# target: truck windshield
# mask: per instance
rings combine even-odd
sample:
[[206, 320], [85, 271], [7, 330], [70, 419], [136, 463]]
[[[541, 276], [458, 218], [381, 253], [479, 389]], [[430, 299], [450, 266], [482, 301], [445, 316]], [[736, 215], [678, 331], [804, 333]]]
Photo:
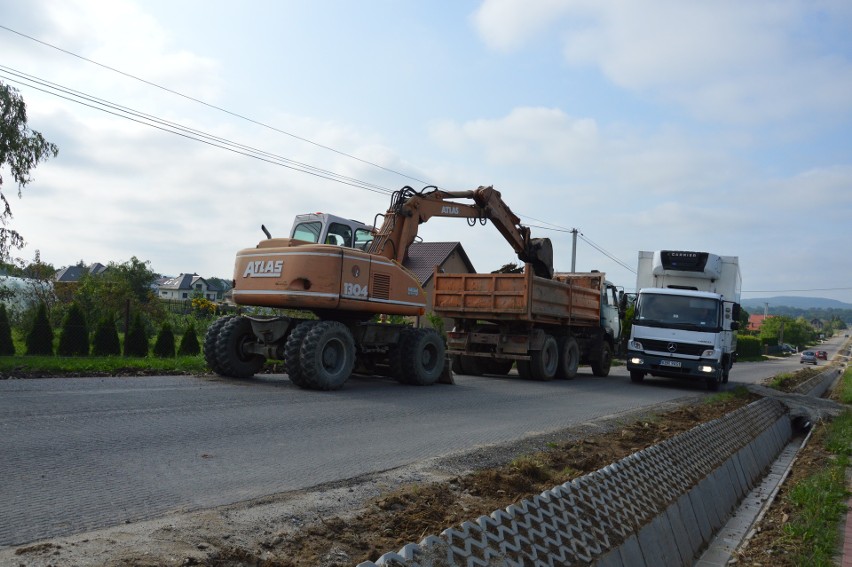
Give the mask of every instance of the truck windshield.
[[634, 324], [663, 327], [677, 327], [696, 330], [717, 331], [720, 327], [720, 318], [719, 303], [716, 299], [684, 296], [655, 294], [641, 294], [636, 309]]

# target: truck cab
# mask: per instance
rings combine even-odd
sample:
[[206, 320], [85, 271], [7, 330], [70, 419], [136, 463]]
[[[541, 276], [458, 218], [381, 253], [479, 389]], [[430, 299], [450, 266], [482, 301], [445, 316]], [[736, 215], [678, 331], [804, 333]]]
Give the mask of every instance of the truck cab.
[[627, 353], [627, 367], [633, 382], [641, 382], [646, 375], [704, 381], [709, 389], [717, 389], [719, 384], [728, 381], [730, 369], [736, 360], [736, 331], [739, 327], [740, 274], [737, 257], [724, 257], [702, 252], [658, 251], [654, 252], [640, 252], [637, 280], [638, 295]]

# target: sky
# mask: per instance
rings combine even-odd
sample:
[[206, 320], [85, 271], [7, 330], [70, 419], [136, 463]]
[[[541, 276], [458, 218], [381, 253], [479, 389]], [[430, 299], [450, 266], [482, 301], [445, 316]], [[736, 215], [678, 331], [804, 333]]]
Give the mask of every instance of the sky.
[[[492, 184], [534, 235], [552, 239], [557, 271], [571, 270], [573, 229], [577, 230], [575, 270], [599, 270], [628, 292], [635, 289], [638, 250], [698, 250], [740, 258], [744, 299], [782, 295], [832, 298], [852, 304], [852, 33], [852, 4], [847, 0], [647, 0], [641, 3], [610, 0], [361, 0], [249, 0], [237, 3], [214, 0], [0, 0], [0, 80], [17, 88], [27, 104], [29, 125], [58, 146], [60, 155], [38, 165], [20, 198], [7, 170], [2, 173], [14, 216], [10, 224], [28, 243], [17, 255], [28, 261], [36, 256], [58, 268], [80, 262], [123, 263], [136, 256], [159, 274], [231, 278], [235, 252], [263, 240], [262, 223], [275, 236], [287, 236], [295, 214], [321, 211], [372, 223], [389, 207], [392, 192], [408, 185], [419, 191], [429, 184], [454, 192]], [[493, 226], [468, 226], [464, 220], [434, 218], [420, 227], [425, 241], [460, 241], [478, 272], [489, 272], [518, 259]], [[150, 126], [154, 118], [245, 147], [258, 159]], [[139, 122], [104, 104], [116, 105], [153, 117]]]

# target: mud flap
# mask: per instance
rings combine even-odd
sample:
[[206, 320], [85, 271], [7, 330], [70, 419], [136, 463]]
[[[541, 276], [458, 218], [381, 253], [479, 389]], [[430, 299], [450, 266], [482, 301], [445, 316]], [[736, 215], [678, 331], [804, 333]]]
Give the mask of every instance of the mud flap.
[[446, 384], [455, 384], [454, 379], [454, 374], [452, 370], [451, 358], [449, 355], [445, 355], [445, 359], [443, 371], [437, 381], [437, 383]]

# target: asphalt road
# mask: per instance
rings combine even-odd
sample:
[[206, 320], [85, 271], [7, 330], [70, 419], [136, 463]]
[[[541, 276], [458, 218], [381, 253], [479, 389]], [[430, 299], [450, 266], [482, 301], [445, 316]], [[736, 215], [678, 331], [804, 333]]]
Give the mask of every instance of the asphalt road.
[[[616, 367], [608, 378], [595, 378], [585, 366], [575, 381], [525, 382], [514, 376], [501, 378], [456, 376], [456, 384], [421, 388], [399, 385], [390, 379], [355, 377], [336, 393], [299, 390], [282, 374], [241, 381], [204, 377], [79, 378], [0, 381], [0, 548], [164, 515], [222, 505], [402, 466], [416, 461], [516, 439], [683, 398], [707, 395], [701, 386], [653, 378], [640, 385], [631, 384], [624, 367]], [[728, 388], [800, 367], [796, 359], [735, 365]]]

